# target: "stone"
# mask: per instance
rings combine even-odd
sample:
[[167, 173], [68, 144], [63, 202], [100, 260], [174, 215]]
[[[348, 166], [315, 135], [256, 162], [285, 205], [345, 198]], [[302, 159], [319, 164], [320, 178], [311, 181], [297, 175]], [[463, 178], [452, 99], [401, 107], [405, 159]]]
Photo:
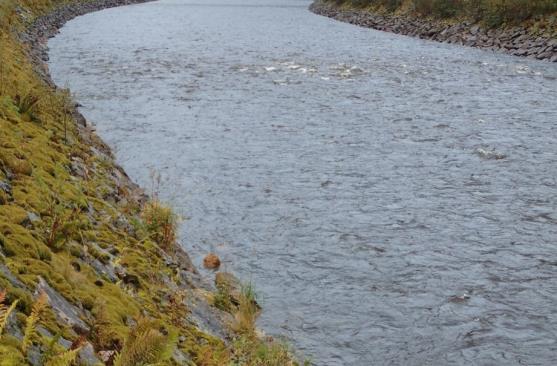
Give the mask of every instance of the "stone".
[[203, 260], [203, 264], [205, 268], [210, 269], [217, 269], [220, 267], [221, 263], [220, 259], [217, 255], [213, 253], [209, 253]]
[[101, 361], [96, 355], [93, 347], [91, 343], [87, 342], [85, 342], [82, 346], [81, 350], [79, 351], [78, 358], [79, 362], [77, 363], [84, 366], [94, 366], [98, 365], [102, 362]]
[[[0, 264], [0, 275], [1, 275], [11, 283], [14, 287], [21, 288], [26, 288], [26, 286], [17, 278], [15, 276], [9, 269], [8, 267], [1, 263]], [[2, 257], [2, 253], [0, 250], [0, 257]]]
[[201, 330], [216, 337], [223, 339], [231, 339], [232, 334], [230, 328], [225, 324], [231, 324], [233, 321], [232, 315], [218, 309], [208, 304], [204, 296], [198, 292], [192, 292], [191, 295], [186, 298], [186, 305], [190, 311], [187, 316], [187, 320], [192, 323], [197, 325]]
[[537, 59], [541, 60], [546, 59], [550, 59], [552, 55], [552, 52], [546, 51], [548, 52], [543, 52], [538, 54], [536, 57]]
[[176, 364], [181, 365], [188, 365], [192, 363], [192, 361], [190, 357], [180, 350], [181, 349], [176, 348], [173, 353], [172, 355], [172, 359]]
[[25, 218], [21, 224], [22, 226], [27, 227], [31, 227], [36, 223], [42, 220], [41, 219], [37, 214], [36, 214], [32, 212], [27, 212], [27, 218]]
[[557, 53], [553, 55], [550, 59], [551, 62], [557, 62]]
[[71, 175], [83, 178], [84, 179], [88, 177], [88, 173], [87, 168], [81, 159], [76, 157], [73, 157], [71, 162], [70, 163], [70, 169]]
[[170, 255], [165, 252], [161, 250], [160, 254], [164, 260], [166, 265], [172, 268], [178, 268], [182, 270], [194, 273], [197, 273], [197, 270], [193, 264], [189, 256], [183, 248], [179, 245], [177, 245], [172, 252], [172, 255]]
[[89, 326], [81, 318], [86, 318], [85, 314], [79, 308], [68, 301], [59, 293], [50, 286], [41, 276], [38, 276], [38, 282], [35, 294], [37, 295], [43, 292], [47, 295], [50, 306], [58, 318], [71, 327], [79, 334], [85, 334], [89, 332]]
[[98, 259], [94, 259], [88, 261], [91, 266], [95, 271], [100, 276], [107, 278], [109, 281], [114, 283], [117, 282], [118, 278], [115, 272], [114, 268], [111, 263], [105, 264], [104, 264], [100, 261]]
[[0, 190], [4, 191], [6, 194], [11, 195], [12, 193], [12, 191], [10, 183], [6, 181], [0, 181]]
[[114, 350], [102, 350], [104, 351], [99, 351], [98, 354], [101, 361], [106, 364], [112, 363], [112, 361], [116, 355], [116, 351]]

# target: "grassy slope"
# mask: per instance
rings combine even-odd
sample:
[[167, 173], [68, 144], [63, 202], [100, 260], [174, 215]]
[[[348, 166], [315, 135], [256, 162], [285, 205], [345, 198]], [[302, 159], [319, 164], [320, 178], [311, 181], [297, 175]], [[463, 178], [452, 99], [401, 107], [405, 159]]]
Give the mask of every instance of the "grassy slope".
[[[116, 167], [104, 144], [93, 134], [78, 126], [72, 118], [71, 100], [65, 92], [52, 90], [35, 73], [22, 46], [14, 35], [14, 29], [22, 29], [36, 17], [67, 1], [57, 0], [0, 1], [0, 266], [4, 265], [24, 286], [18, 287], [0, 270], [0, 290], [7, 289], [7, 304], [19, 301], [13, 323], [21, 330], [31, 311], [39, 276], [71, 303], [85, 310], [87, 325], [94, 330], [83, 337], [91, 342], [97, 351], [121, 348], [130, 332], [130, 324], [145, 315], [155, 320], [158, 328], [182, 338], [178, 347], [197, 364], [206, 365], [244, 364], [249, 365], [283, 365], [291, 362], [284, 347], [262, 342], [255, 337], [253, 331], [241, 333], [231, 347], [222, 341], [201, 331], [183, 319], [189, 310], [180, 299], [191, 294], [186, 291], [176, 291], [183, 283], [176, 269], [165, 266], [165, 255], [173, 255], [173, 245], [161, 242], [166, 236], [158, 234], [165, 228], [146, 220], [137, 194]], [[17, 338], [5, 332], [0, 337], [0, 365], [25, 365], [27, 361]], [[140, 286], [132, 286], [103, 277], [90, 265], [96, 259], [105, 264], [122, 267], [127, 274], [137, 276]], [[69, 326], [55, 316], [53, 309], [48, 308], [41, 317], [42, 325], [51, 333], [75, 342], [78, 336]], [[45, 350], [52, 339], [44, 336], [35, 336], [35, 345]], [[14, 3], [19, 3], [24, 17], [16, 13]]]
[[482, 23], [490, 27], [497, 27], [522, 23], [537, 23], [541, 26], [557, 28], [557, 0], [330, 0], [329, 2], [351, 7], [364, 8], [377, 12], [401, 13], [416, 16], [427, 16], [439, 19], [466, 20]]

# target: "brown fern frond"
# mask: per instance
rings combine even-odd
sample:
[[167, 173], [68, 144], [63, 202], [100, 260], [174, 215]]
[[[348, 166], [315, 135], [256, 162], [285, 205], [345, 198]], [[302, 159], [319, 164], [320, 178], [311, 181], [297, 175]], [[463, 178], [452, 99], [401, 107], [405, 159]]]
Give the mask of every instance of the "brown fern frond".
[[5, 298], [5, 293], [4, 296], [1, 300], [0, 303], [0, 337], [1, 337], [6, 326], [10, 315], [15, 309], [18, 303], [18, 299], [14, 301], [9, 308], [4, 305], [3, 302]]
[[46, 293], [42, 292], [37, 299], [33, 306], [32, 311], [27, 320], [23, 339], [21, 345], [21, 351], [25, 354], [32, 341], [36, 334], [36, 326], [40, 319], [41, 314], [45, 310], [47, 303], [48, 299]]
[[81, 347], [78, 348], [69, 350], [59, 355], [54, 357], [46, 362], [44, 366], [70, 366], [76, 359], [78, 354], [81, 349]]

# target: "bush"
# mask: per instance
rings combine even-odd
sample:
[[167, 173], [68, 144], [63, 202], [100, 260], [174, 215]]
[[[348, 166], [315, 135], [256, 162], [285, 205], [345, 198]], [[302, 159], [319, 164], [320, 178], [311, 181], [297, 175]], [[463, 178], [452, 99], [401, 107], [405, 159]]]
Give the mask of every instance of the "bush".
[[[557, 0], [410, 0], [411, 7], [413, 11], [421, 15], [439, 18], [462, 17], [466, 17], [478, 21], [484, 21], [487, 25], [496, 26], [506, 23], [513, 23], [520, 22], [533, 17], [550, 14], [557, 12]], [[378, 6], [383, 7], [390, 11], [394, 11], [400, 8], [403, 4], [404, 0], [336, 0], [337, 4], [346, 3], [359, 7], [372, 6]]]
[[178, 221], [178, 217], [171, 208], [164, 205], [156, 199], [155, 199], [145, 204], [142, 211], [141, 216], [146, 229], [151, 239], [161, 246], [165, 250], [171, 249], [176, 240]]

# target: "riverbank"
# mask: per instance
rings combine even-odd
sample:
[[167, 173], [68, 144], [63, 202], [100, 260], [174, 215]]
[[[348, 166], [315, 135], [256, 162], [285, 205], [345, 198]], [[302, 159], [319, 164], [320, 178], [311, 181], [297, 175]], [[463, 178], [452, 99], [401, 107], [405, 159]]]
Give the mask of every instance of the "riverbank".
[[257, 313], [252, 292], [221, 286], [217, 289], [201, 277], [176, 239], [178, 216], [156, 198], [156, 192], [146, 193], [129, 179], [123, 169], [116, 164], [110, 148], [98, 137], [78, 111], [68, 90], [57, 88], [50, 79], [45, 62], [48, 58], [46, 43], [68, 20], [80, 15], [111, 7], [147, 2], [143, 0], [125, 0], [65, 1], [38, 0], [32, 1], [7, 1], [0, 4], [0, 334], [0, 365], [35, 365], [70, 364], [74, 358], [82, 365], [131, 365], [160, 362], [166, 365], [220, 365], [232, 363], [278, 365], [295, 364], [287, 348], [277, 341], [259, 339], [254, 325]]
[[[497, 28], [489, 28], [480, 22], [475, 22], [468, 20], [460, 20], [436, 19], [429, 17], [423, 17], [407, 12], [396, 12], [367, 8], [356, 8], [327, 1], [318, 0], [310, 6], [310, 10], [316, 14], [332, 18], [341, 21], [368, 28], [431, 40], [491, 50], [519, 56], [557, 62], [557, 25], [554, 20], [524, 22], [519, 25], [501, 26]], [[539, 25], [543, 23], [544, 27]]]

